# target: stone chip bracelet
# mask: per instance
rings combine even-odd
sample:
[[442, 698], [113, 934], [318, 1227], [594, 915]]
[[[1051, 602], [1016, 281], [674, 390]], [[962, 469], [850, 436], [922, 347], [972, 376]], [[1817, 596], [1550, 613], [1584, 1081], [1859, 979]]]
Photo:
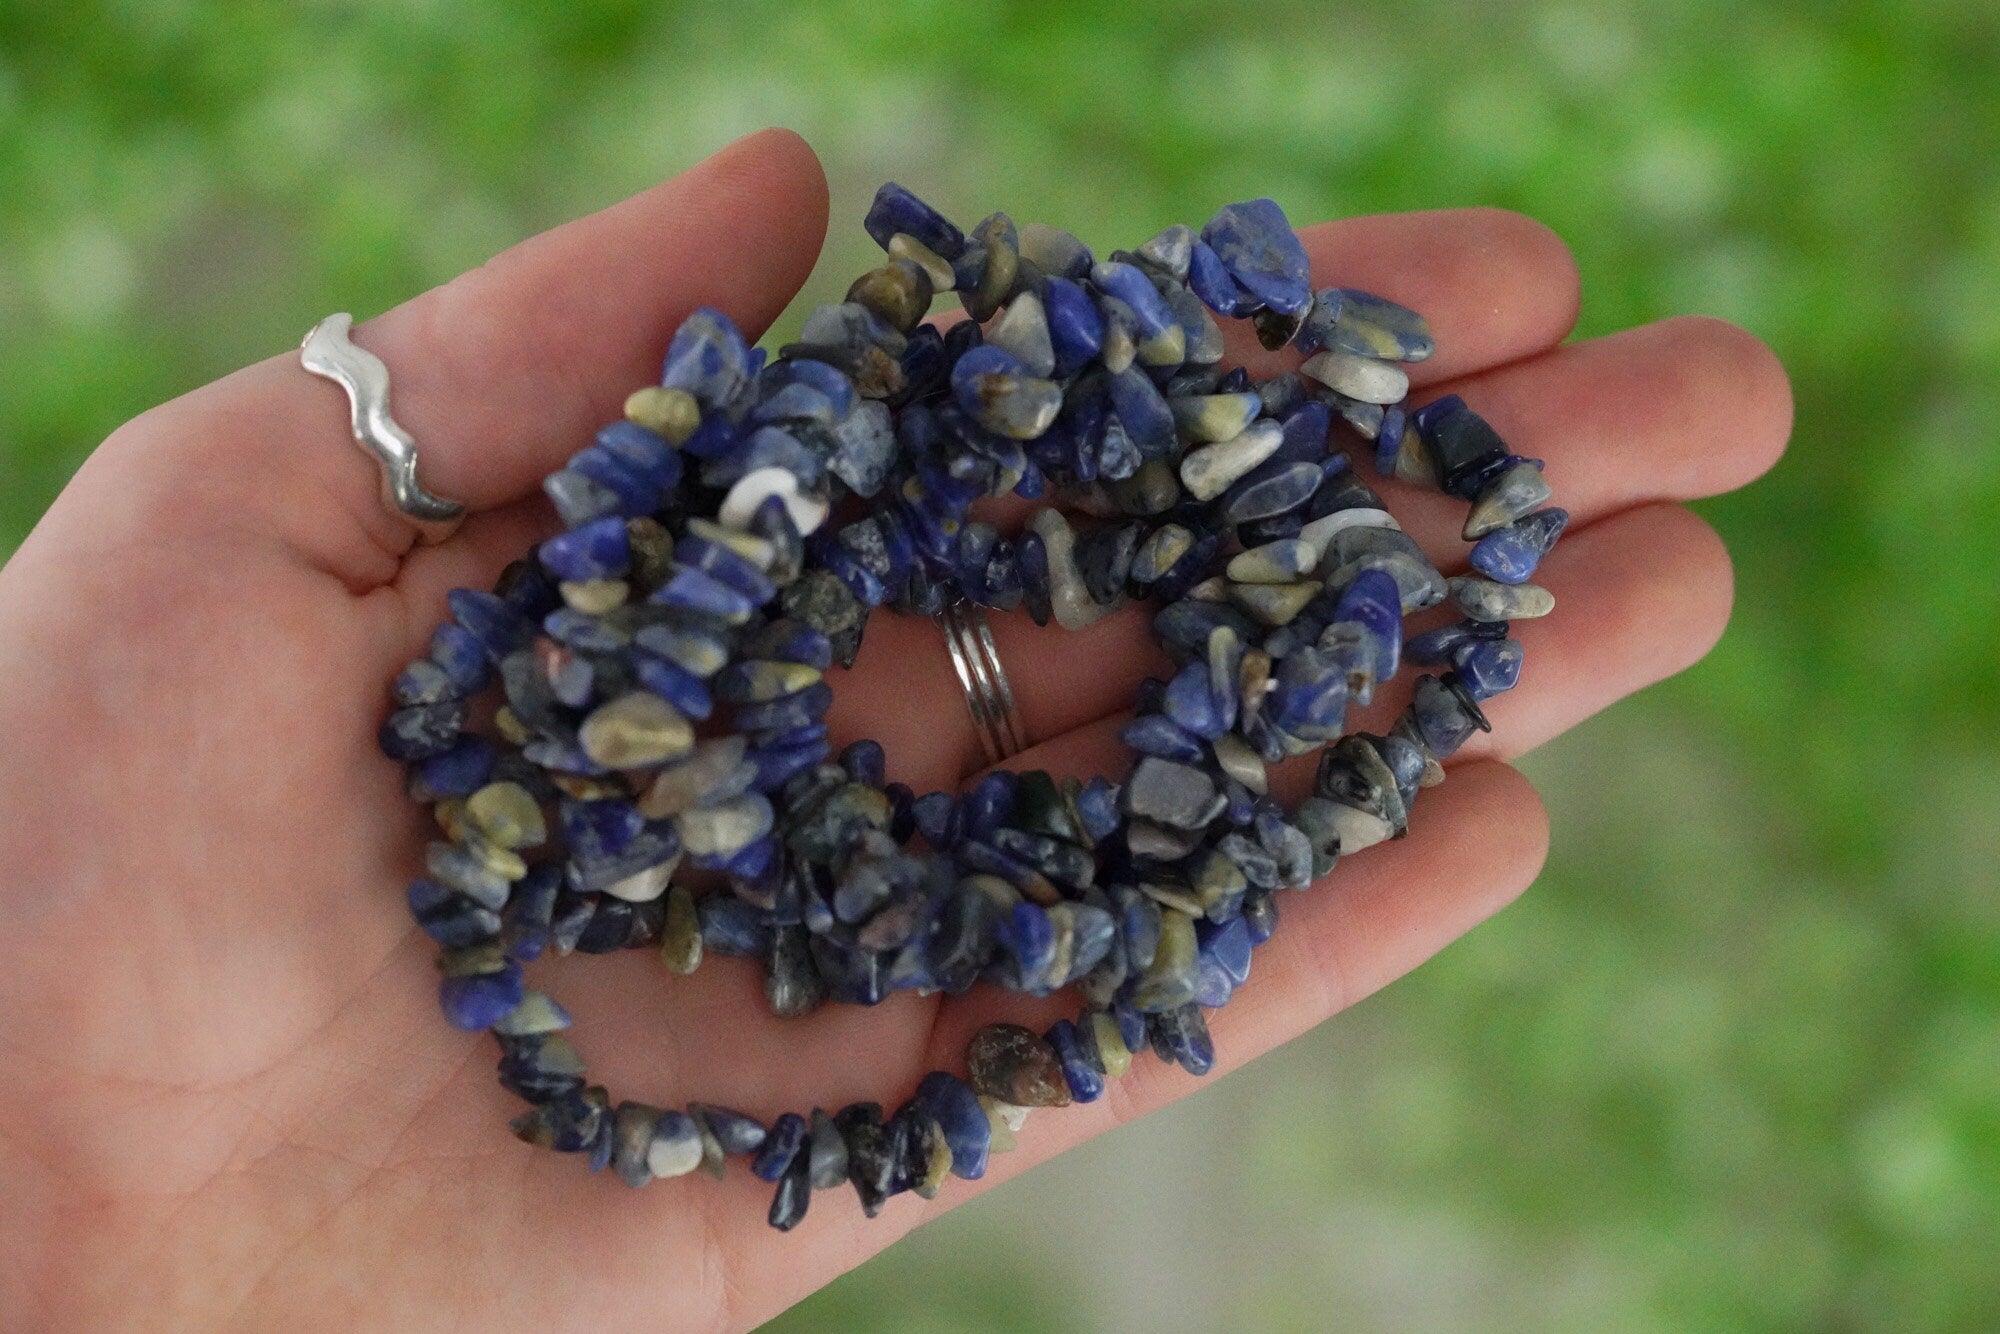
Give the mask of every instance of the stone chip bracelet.
[[[661, 376], [544, 483], [565, 530], [505, 570], [493, 591], [455, 590], [428, 652], [397, 675], [379, 741], [443, 831], [408, 891], [409, 911], [439, 947], [440, 1004], [453, 1025], [495, 1035], [500, 1083], [527, 1103], [514, 1132], [639, 1185], [740, 1159], [775, 1188], [770, 1224], [793, 1228], [816, 1191], [850, 1182], [869, 1216], [902, 1190], [933, 1196], [948, 1175], [979, 1178], [1032, 1108], [1092, 1101], [1147, 1048], [1199, 1076], [1214, 1064], [1207, 1012], [1226, 1004], [1277, 925], [1277, 891], [1309, 887], [1345, 855], [1405, 834], [1414, 802], [1522, 671], [1509, 621], [1549, 613], [1553, 597], [1528, 581], [1567, 523], [1541, 472], [1455, 396], [1410, 408], [1406, 366], [1435, 350], [1420, 315], [1364, 291], [1311, 288], [1305, 249], [1270, 199], [1225, 206], [1200, 232], [1179, 225], [1102, 260], [1070, 233], [995, 213], [965, 233], [904, 188], [884, 185], [864, 222], [888, 257], [770, 358], [715, 309], [696, 310], [671, 339]], [[959, 994], [982, 982], [1039, 997], [1073, 987], [1082, 1011], [1045, 1031], [990, 1023], [970, 1040], [963, 1072], [932, 1071], [892, 1113], [872, 1102], [757, 1119], [725, 1107], [614, 1102], [564, 1035], [570, 1014], [522, 976], [539, 956], [643, 948], [684, 976], [711, 954], [761, 958], [772, 1011], [797, 1017], [829, 1001], [872, 1005], [894, 991]], [[832, 667], [851, 665], [875, 607], [933, 615], [961, 600], [1076, 629], [1141, 598], [1177, 671], [1140, 687], [1123, 737], [1136, 759], [1121, 782], [994, 769], [962, 792], [917, 793], [888, 779], [882, 746], [862, 739], [835, 753], [826, 723]], [[1470, 575], [1446, 579], [1352, 467], [1341, 441], [1363, 442], [1376, 470], [1467, 500]], [[1220, 318], [1248, 319], [1265, 347], [1300, 349], [1302, 368], [1259, 381], [1225, 368]], [[1365, 704], [1408, 660], [1432, 667], [1387, 735], [1343, 734], [1348, 708]], [[1289, 810], [1267, 791], [1268, 765], [1319, 750], [1313, 793]], [[971, 516], [975, 501], [1007, 493], [1054, 500], [1012, 534]], [[1404, 641], [1405, 616], [1449, 601], [1462, 619]], [[970, 316], [944, 330], [923, 320], [947, 290]], [[468, 730], [474, 698], [499, 684], [490, 730]]]

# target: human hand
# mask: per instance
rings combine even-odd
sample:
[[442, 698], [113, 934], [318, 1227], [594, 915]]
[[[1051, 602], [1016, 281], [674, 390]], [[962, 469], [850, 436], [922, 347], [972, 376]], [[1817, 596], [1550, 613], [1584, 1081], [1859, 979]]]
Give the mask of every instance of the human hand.
[[[1031, 1119], [1018, 1150], [931, 1203], [900, 1196], [875, 1221], [830, 1195], [789, 1235], [764, 1226], [767, 1186], [741, 1173], [632, 1190], [512, 1139], [489, 1040], [453, 1030], [436, 1014], [430, 949], [401, 904], [429, 827], [373, 741], [388, 678], [426, 645], [450, 587], [485, 585], [552, 524], [537, 484], [653, 373], [671, 331], [693, 306], [712, 303], [758, 334], [803, 283], [825, 230], [826, 185], [796, 136], [766, 131], [626, 203], [539, 237], [356, 330], [395, 372], [395, 412], [424, 445], [424, 484], [475, 511], [454, 540], [425, 548], [377, 501], [375, 468], [347, 439], [344, 401], [285, 352], [141, 416], [99, 447], [0, 575], [0, 1007], [9, 1017], [0, 1116], [0, 1308], [33, 1327], [511, 1324], [743, 1328], [769, 1316], [975, 1191], [1198, 1087], [1179, 1070], [1143, 1059], [1097, 1103]], [[1704, 654], [1727, 621], [1731, 570], [1715, 533], [1675, 502], [1740, 486], [1772, 464], [1790, 431], [1789, 389], [1769, 351], [1729, 325], [1685, 318], [1560, 348], [1577, 312], [1576, 268], [1553, 234], [1516, 214], [1472, 210], [1351, 219], [1305, 230], [1316, 278], [1385, 294], [1429, 316], [1439, 355], [1413, 369], [1422, 398], [1458, 391], [1522, 453], [1543, 458], [1574, 525], [1537, 576], [1559, 599], [1554, 616], [1517, 625], [1528, 671], [1419, 807], [1410, 838], [1359, 855], [1307, 892], [1282, 897], [1283, 925], [1214, 1029], [1223, 1069], [1285, 1041], [1405, 972], [1518, 894], [1539, 870], [1548, 837], [1540, 804], [1508, 760]], [[957, 1068], [969, 1033], [999, 1016], [1046, 1024], [1054, 1005], [989, 990], [773, 1019], [753, 964], [717, 962], [682, 980], [630, 952], [537, 964], [576, 1019], [575, 1043], [614, 1091], [667, 1105], [697, 1097], [755, 1112], [905, 1097], [925, 1070]], [[1073, 633], [997, 617], [994, 628], [1034, 745], [1009, 767], [1118, 774], [1120, 717], [1141, 677], [1162, 672], [1142, 608]], [[921, 791], [956, 784], [979, 768], [979, 747], [939, 634], [929, 622], [881, 614], [836, 690], [834, 736], [881, 740], [895, 775]], [[1447, 570], [1462, 562], [1458, 504], [1387, 481], [1378, 489]], [[1381, 729], [1406, 697], [1388, 690], [1355, 724]]]

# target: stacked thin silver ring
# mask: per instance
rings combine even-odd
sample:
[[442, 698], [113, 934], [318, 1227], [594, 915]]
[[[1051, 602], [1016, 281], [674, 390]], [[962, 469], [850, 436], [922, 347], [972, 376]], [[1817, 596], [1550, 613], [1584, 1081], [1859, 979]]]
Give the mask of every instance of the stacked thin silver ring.
[[962, 601], [949, 605], [937, 618], [988, 763], [997, 763], [1027, 749], [1028, 741], [1016, 709], [1014, 694], [1003, 669], [987, 618], [978, 604]]

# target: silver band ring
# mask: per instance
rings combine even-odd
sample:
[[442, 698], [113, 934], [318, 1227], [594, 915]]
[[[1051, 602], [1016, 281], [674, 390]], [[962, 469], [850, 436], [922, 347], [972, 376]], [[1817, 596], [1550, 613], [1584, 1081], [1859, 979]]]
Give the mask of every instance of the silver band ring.
[[996, 763], [1028, 749], [1026, 732], [1017, 713], [1014, 694], [1003, 669], [985, 612], [977, 604], [960, 600], [936, 616], [988, 763]]
[[417, 480], [417, 442], [389, 413], [389, 370], [378, 357], [351, 342], [352, 314], [341, 312], [327, 316], [309, 331], [301, 343], [300, 359], [304, 370], [340, 384], [350, 401], [350, 426], [354, 440], [380, 464], [384, 504], [393, 512], [413, 523], [424, 541], [435, 544], [451, 534], [465, 515], [463, 506], [427, 493]]

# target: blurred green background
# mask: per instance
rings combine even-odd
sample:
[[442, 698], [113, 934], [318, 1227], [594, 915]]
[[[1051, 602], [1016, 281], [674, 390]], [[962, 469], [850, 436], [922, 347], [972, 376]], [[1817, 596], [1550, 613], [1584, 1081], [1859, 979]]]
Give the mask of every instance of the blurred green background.
[[2000, 634], [1994, 583], [2000, 560], [2000, 16], [1991, 2], [1253, 5], [772, 0], [234, 5], [0, 2], [0, 551], [10, 550], [98, 438], [133, 412], [289, 344], [326, 309], [379, 310], [533, 231], [646, 186], [749, 128], [783, 122], [814, 142], [834, 179], [834, 239], [803, 301], [832, 300], [870, 259], [858, 220], [877, 181], [898, 177], [964, 221], [996, 208], [1073, 227], [1102, 250], [1249, 194], [1273, 193], [1295, 218], [1486, 202], [1537, 214], [1570, 241], [1586, 280], [1581, 337], [1687, 310], [1734, 319], [1773, 343], [1793, 372], [1799, 407], [1794, 450], [1767, 481], [1702, 508], [1738, 559], [1738, 619], [1713, 658], [1532, 757], [1556, 830], [1549, 870], [1524, 901], [1385, 994], [1200, 1096], [963, 1209], [779, 1320], [780, 1329], [1972, 1329], [2000, 1323]]

